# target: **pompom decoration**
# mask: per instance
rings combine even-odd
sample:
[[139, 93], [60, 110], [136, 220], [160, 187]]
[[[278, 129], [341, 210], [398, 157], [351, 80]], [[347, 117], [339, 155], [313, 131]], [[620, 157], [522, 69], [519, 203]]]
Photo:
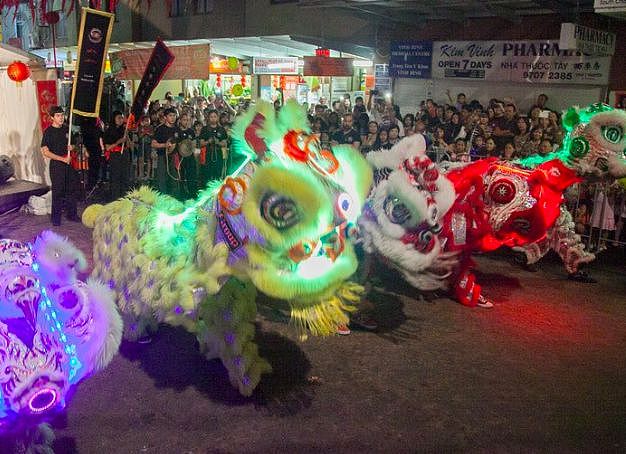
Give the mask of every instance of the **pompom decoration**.
[[227, 61], [227, 65], [229, 69], [233, 71], [237, 69], [239, 66], [239, 60], [235, 57], [228, 57]]
[[241, 84], [235, 84], [232, 88], [232, 95], [238, 97], [242, 95], [243, 93], [243, 88]]

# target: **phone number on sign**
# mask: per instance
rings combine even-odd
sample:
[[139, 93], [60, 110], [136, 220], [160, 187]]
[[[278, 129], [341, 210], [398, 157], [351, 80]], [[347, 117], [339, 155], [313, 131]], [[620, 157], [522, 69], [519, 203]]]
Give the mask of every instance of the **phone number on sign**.
[[536, 80], [540, 80], [545, 79], [547, 74], [547, 79], [552, 80], [572, 80], [574, 75], [570, 72], [552, 72], [538, 71], [536, 72], [523, 72], [523, 78], [525, 79]]

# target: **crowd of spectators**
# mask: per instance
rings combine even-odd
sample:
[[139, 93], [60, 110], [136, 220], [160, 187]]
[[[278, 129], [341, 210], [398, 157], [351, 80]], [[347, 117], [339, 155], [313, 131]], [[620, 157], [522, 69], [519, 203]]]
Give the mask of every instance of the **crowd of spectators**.
[[316, 104], [309, 115], [311, 127], [322, 143], [350, 143], [364, 153], [377, 149], [389, 149], [401, 138], [418, 133], [425, 135], [430, 155], [437, 161], [471, 161], [486, 157], [496, 157], [507, 160], [526, 157], [533, 154], [546, 154], [558, 148], [564, 138], [559, 113], [547, 107], [548, 96], [540, 94], [532, 108], [527, 112], [520, 112], [512, 100], [491, 99], [485, 106], [474, 100], [469, 103], [464, 93], [459, 93], [454, 102], [448, 93], [449, 102], [437, 104], [431, 99], [424, 100], [417, 112], [400, 115], [400, 110], [390, 97], [380, 97], [374, 90], [365, 104], [363, 97], [356, 97], [353, 106], [349, 96], [333, 102], [330, 107], [325, 104]]

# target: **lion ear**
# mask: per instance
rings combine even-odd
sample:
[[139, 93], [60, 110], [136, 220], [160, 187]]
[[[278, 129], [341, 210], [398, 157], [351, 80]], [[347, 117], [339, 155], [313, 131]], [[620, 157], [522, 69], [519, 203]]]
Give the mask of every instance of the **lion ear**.
[[581, 121], [578, 107], [570, 107], [565, 113], [562, 118], [562, 123], [564, 127], [568, 130], [572, 130]]

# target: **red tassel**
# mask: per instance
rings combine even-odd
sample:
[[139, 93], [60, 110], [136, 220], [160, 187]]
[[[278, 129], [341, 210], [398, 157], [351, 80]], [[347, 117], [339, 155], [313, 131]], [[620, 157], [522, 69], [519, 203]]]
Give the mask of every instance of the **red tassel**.
[[34, 1], [35, 0], [29, 0], [29, 6], [31, 13], [32, 20], [33, 24], [35, 23], [36, 11], [36, 7]]

